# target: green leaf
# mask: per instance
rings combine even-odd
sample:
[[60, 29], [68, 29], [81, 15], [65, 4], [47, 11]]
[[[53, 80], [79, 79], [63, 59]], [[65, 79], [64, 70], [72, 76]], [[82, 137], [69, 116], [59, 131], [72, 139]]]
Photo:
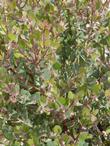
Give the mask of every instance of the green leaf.
[[66, 99], [64, 97], [60, 97], [58, 100], [61, 104], [65, 105], [66, 103]]
[[92, 86], [92, 91], [96, 94], [98, 94], [101, 90], [101, 85], [100, 84], [96, 84]]
[[13, 138], [13, 133], [12, 128], [5, 125], [4, 125], [2, 129], [2, 131], [6, 139], [7, 138], [9, 140], [13, 140], [14, 136]]
[[62, 130], [60, 126], [58, 125], [56, 125], [53, 129], [54, 133], [59, 134], [63, 131]]
[[30, 139], [29, 138], [28, 143], [30, 146], [34, 144], [32, 139]]
[[80, 140], [85, 141], [87, 139], [91, 139], [93, 136], [90, 134], [86, 132], [81, 132], [79, 138]]
[[29, 103], [31, 95], [29, 91], [22, 89], [21, 90], [20, 96], [21, 94], [19, 102], [26, 105], [27, 103], [28, 101]]
[[54, 142], [50, 141], [48, 143], [47, 141], [47, 146], [56, 146]]
[[41, 146], [39, 142], [39, 129], [37, 128], [35, 129], [31, 132], [31, 133], [34, 145], [37, 146]]
[[107, 133], [105, 134], [110, 134], [110, 127], [108, 127], [105, 132]]
[[75, 94], [73, 94], [70, 90], [68, 93], [68, 98], [70, 99], [74, 99], [75, 98]]
[[96, 0], [96, 9], [99, 9], [101, 6], [101, 4], [100, 0]]
[[79, 143], [75, 146], [88, 146], [88, 143], [87, 143], [83, 141], [79, 141]]
[[5, 35], [6, 33], [6, 31], [5, 26], [1, 25], [0, 26], [0, 34]]
[[30, 99], [31, 100], [27, 101], [26, 105], [35, 104], [36, 104], [38, 100], [39, 100], [41, 96], [40, 97], [40, 92], [37, 92], [33, 94], [33, 96], [32, 94]]
[[17, 41], [17, 36], [15, 34], [11, 33], [9, 33], [8, 36], [11, 41]]
[[81, 132], [79, 137], [79, 141], [77, 145], [78, 146], [88, 146], [88, 144], [84, 141], [87, 139], [92, 139], [92, 135], [86, 132]]
[[24, 56], [20, 53], [14, 53], [15, 58], [20, 58]]
[[105, 92], [105, 96], [110, 97], [110, 89], [107, 89]]
[[83, 116], [85, 117], [86, 116], [90, 116], [90, 109], [86, 107], [84, 107], [82, 111]]
[[55, 62], [53, 66], [54, 69], [56, 70], [60, 70], [61, 66], [62, 65], [58, 62]]
[[20, 146], [20, 143], [16, 141], [16, 142], [13, 143], [12, 146]]

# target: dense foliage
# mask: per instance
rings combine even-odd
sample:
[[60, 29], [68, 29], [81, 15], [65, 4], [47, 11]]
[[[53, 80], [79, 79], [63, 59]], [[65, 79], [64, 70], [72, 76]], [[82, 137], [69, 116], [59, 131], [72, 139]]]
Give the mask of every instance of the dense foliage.
[[110, 4], [109, 0], [12, 0], [0, 1], [0, 78], [0, 142], [2, 146], [110, 146]]

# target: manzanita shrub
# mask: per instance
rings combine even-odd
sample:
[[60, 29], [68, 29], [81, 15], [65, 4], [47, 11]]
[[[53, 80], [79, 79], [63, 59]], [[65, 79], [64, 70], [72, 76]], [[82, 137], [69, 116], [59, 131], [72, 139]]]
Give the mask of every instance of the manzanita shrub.
[[110, 146], [110, 1], [108, 0], [4, 0], [0, 2], [0, 146]]

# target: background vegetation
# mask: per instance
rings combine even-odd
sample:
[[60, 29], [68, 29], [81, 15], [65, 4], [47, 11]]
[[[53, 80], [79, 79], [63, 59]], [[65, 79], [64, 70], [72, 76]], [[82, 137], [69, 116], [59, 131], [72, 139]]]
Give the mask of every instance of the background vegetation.
[[109, 0], [4, 0], [0, 2], [0, 141], [2, 146], [110, 146], [110, 4]]

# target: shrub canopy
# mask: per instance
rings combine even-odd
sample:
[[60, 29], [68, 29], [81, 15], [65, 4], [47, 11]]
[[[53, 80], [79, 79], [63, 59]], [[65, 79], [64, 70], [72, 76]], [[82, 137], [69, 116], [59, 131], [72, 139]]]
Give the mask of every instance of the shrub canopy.
[[5, 0], [0, 2], [0, 80], [0, 143], [4, 146], [110, 146], [110, 4], [109, 0], [52, 0]]

